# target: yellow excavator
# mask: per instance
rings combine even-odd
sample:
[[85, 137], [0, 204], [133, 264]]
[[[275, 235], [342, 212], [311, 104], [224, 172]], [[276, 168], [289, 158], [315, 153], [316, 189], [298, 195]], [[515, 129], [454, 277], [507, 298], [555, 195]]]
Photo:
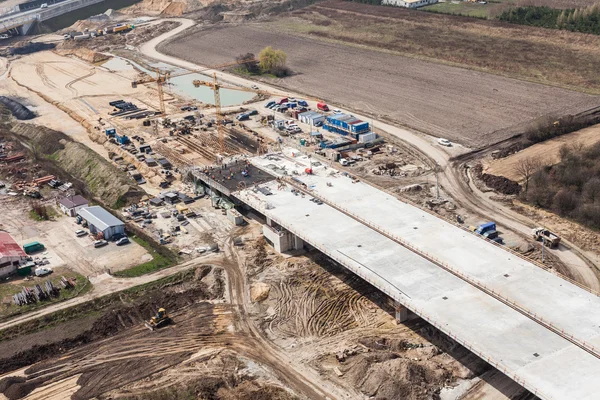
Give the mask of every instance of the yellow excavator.
[[163, 308], [159, 308], [159, 309], [156, 315], [151, 318], [150, 320], [145, 323], [145, 326], [149, 329], [153, 331], [170, 323], [171, 321], [170, 317], [167, 314], [166, 310]]

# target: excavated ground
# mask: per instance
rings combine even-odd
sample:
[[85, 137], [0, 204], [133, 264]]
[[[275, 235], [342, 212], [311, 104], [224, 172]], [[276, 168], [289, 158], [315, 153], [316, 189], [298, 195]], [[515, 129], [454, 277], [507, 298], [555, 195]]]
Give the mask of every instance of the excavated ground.
[[[2, 354], [0, 373], [6, 374], [0, 382], [0, 392], [10, 399], [21, 399], [37, 388], [43, 388], [74, 376], [80, 376], [75, 383], [80, 387], [72, 394], [75, 399], [90, 398], [138, 380], [183, 361], [200, 348], [199, 342], [220, 340], [219, 335], [227, 335], [229, 304], [214, 304], [208, 300], [222, 299], [224, 287], [220, 269], [203, 266], [150, 288], [126, 292], [100, 299], [94, 304], [86, 304], [70, 312], [80, 317], [64, 324], [61, 318], [69, 318], [64, 314], [47, 317], [42, 321], [35, 321], [13, 331], [4, 331], [0, 347], [11, 350]], [[174, 311], [171, 315], [175, 323], [158, 331], [152, 332], [143, 326], [143, 322], [156, 312], [160, 306]], [[32, 365], [21, 374], [8, 373]], [[39, 336], [43, 335], [45, 343], [38, 342]]]
[[426, 399], [437, 398], [444, 387], [455, 385], [460, 379], [471, 379], [484, 373], [491, 368], [483, 361], [427, 323], [417, 318], [411, 319], [405, 324], [396, 324], [388, 297], [319, 253], [309, 253], [307, 257], [282, 257], [274, 253], [260, 238], [253, 246], [245, 261], [252, 294], [259, 301], [255, 303], [255, 321], [272, 341], [290, 353], [298, 363], [307, 365], [340, 386], [353, 388], [358, 398], [364, 396], [374, 399]]

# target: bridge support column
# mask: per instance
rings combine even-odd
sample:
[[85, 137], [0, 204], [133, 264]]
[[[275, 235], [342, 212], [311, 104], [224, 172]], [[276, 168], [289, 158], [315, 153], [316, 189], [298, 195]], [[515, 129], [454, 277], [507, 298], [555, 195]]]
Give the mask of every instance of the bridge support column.
[[396, 302], [394, 306], [395, 310], [395, 314], [396, 322], [398, 323], [402, 323], [408, 320], [408, 312], [409, 310], [404, 306]]

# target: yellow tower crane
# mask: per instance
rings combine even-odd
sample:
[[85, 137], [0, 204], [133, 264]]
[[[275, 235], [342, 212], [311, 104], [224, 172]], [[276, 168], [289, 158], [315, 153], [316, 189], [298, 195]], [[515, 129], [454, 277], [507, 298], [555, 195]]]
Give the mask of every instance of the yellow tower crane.
[[243, 60], [194, 70], [187, 70], [183, 72], [173, 74], [169, 71], [156, 68], [154, 70], [156, 77], [148, 76], [131, 82], [132, 87], [135, 88], [140, 84], [156, 82], [157, 83], [157, 87], [159, 102], [159, 109], [162, 116], [166, 115], [164, 95], [164, 85], [167, 84], [169, 79], [176, 77], [183, 76], [195, 73], [201, 73], [208, 70], [217, 69], [240, 64], [258, 62], [258, 60]]
[[[219, 142], [220, 151], [223, 155], [226, 149], [225, 148], [221, 108], [220, 95], [220, 89], [234, 90], [239, 91], [255, 93], [269, 97], [276, 96], [288, 96], [290, 95], [280, 92], [276, 93], [258, 89], [240, 86], [224, 85], [218, 82], [216, 72], [213, 75], [213, 81], [208, 81], [194, 80], [192, 84], [196, 87], [204, 86], [208, 87], [214, 91], [214, 96], [216, 119], [216, 124]], [[320, 99], [304, 96], [305, 98], [319, 102], [322, 101]]]

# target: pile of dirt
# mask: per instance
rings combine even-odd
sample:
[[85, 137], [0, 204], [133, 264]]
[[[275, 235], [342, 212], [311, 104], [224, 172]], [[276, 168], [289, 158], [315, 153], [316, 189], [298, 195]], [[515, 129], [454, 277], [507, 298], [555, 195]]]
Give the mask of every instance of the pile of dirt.
[[101, 53], [84, 47], [68, 49], [58, 49], [57, 53], [61, 55], [68, 56], [72, 55], [77, 57], [87, 62], [92, 63], [99, 63], [107, 60], [111, 58], [110, 56]]
[[[210, 274], [220, 271], [209, 266], [203, 266], [186, 274], [182, 274], [180, 278], [174, 282], [156, 286], [142, 294], [134, 291], [130, 294], [125, 292], [113, 295], [102, 301], [102, 313], [94, 322], [90, 328], [75, 336], [42, 345], [34, 345], [24, 349], [16, 354], [0, 360], [0, 375], [29, 365], [37, 364], [27, 370], [26, 374], [30, 374], [30, 379], [7, 377], [0, 381], [0, 392], [12, 399], [22, 398], [43, 383], [36, 380], [36, 372], [46, 369], [48, 365], [39, 362], [67, 352], [80, 346], [114, 336], [129, 328], [142, 325], [150, 316], [155, 314], [158, 308], [163, 307], [169, 310], [180, 310], [197, 305], [199, 301], [222, 297], [221, 285], [208, 286], [203, 280]], [[209, 303], [201, 303], [198, 307], [202, 307], [204, 313], [208, 315], [212, 314], [213, 305]], [[155, 367], [160, 368], [163, 362], [169, 357], [158, 354]], [[177, 354], [172, 362], [179, 362], [186, 357], [185, 354]], [[20, 336], [10, 340], [15, 346], [19, 346]], [[147, 368], [153, 360], [147, 360]], [[98, 385], [91, 385], [96, 389]], [[86, 304], [79, 307], [85, 308]]]
[[[13, 55], [24, 55], [42, 51], [54, 49], [57, 45], [53, 43], [29, 42], [24, 44], [17, 47], [9, 48], [8, 50], [8, 54]], [[6, 56], [6, 53], [1, 55]]]
[[350, 383], [368, 397], [374, 399], [423, 399], [439, 398], [439, 392], [445, 386], [455, 383], [457, 379], [468, 379], [490, 368], [486, 364], [454, 341], [425, 325], [422, 329], [417, 328], [418, 335], [389, 336], [368, 336], [358, 340], [360, 345], [357, 350], [344, 355], [341, 359], [337, 356], [339, 375], [345, 380]]
[[483, 167], [481, 164], [477, 164], [473, 169], [474, 175], [479, 179], [485, 183], [488, 187], [497, 191], [503, 194], [510, 195], [518, 195], [521, 191], [521, 186], [516, 182], [503, 176], [499, 176], [483, 173]]
[[198, 10], [211, 1], [203, 0], [183, 0], [179, 1], [163, 0], [145, 0], [122, 11], [128, 13], [134, 14], [142, 11], [148, 14], [149, 13], [157, 15], [174, 16], [180, 16], [187, 12]]
[[123, 172], [84, 145], [74, 141], [66, 135], [60, 132], [36, 125], [19, 123], [12, 125], [12, 133], [24, 140], [35, 150], [38, 160], [46, 162], [49, 158], [61, 169], [74, 178], [83, 182], [85, 189], [95, 197], [99, 198], [105, 203], [111, 206], [117, 207], [136, 202], [144, 195], [143, 191]]
[[13, 400], [20, 399], [26, 396], [30, 393], [35, 389], [36, 384], [32, 382], [28, 382], [25, 377], [9, 377], [0, 381], [0, 392], [4, 394], [9, 400]]
[[0, 96], [0, 102], [11, 111], [12, 115], [19, 120], [29, 120], [35, 118], [35, 114], [25, 106], [18, 102], [14, 100], [4, 96]]

